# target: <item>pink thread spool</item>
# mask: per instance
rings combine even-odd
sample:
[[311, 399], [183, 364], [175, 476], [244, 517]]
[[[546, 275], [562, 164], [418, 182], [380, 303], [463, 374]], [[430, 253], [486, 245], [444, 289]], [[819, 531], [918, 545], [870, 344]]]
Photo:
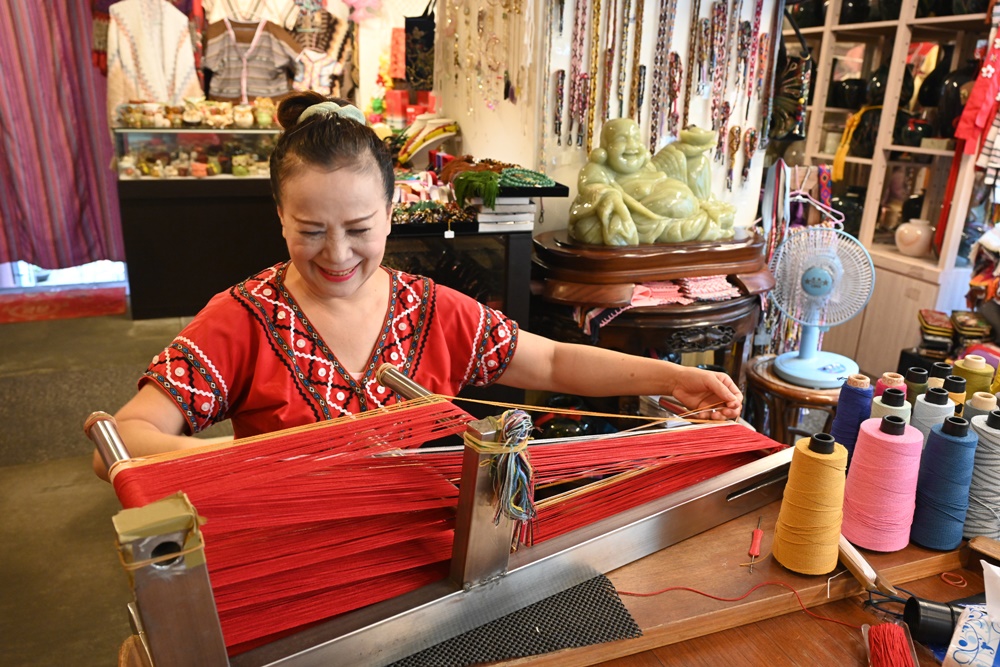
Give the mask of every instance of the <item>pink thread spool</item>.
[[882, 552], [897, 551], [907, 546], [915, 507], [916, 492], [923, 438], [920, 431], [906, 424], [902, 418], [890, 415], [880, 419], [869, 419], [862, 423], [846, 482], [842, 534], [856, 546]]
[[902, 389], [905, 393], [905, 379], [901, 374], [892, 372], [886, 372], [878, 379], [875, 387], [874, 396], [881, 396], [887, 388], [893, 387]]

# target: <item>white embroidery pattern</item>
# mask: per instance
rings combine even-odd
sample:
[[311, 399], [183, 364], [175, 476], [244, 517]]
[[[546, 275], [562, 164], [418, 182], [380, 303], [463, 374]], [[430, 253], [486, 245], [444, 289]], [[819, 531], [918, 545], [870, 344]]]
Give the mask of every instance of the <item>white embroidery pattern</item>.
[[480, 337], [483, 333], [486, 316], [485, 306], [478, 304], [479, 308], [479, 320], [476, 333], [473, 339], [473, 347], [466, 371], [461, 384], [465, 385], [469, 383], [473, 373], [476, 369], [475, 367]]
[[324, 358], [309, 354], [299, 350], [307, 344], [307, 339], [296, 340], [296, 312], [287, 304], [279, 301], [275, 298], [269, 298], [273, 291], [266, 286], [275, 276], [277, 272], [273, 267], [269, 276], [258, 284], [250, 293], [260, 300], [271, 304], [281, 309], [278, 319], [282, 313], [287, 315], [289, 330], [289, 348], [293, 351], [293, 355], [298, 358], [311, 360], [317, 363], [326, 370], [326, 374], [320, 374], [320, 377], [326, 377], [324, 398], [328, 405], [332, 406], [348, 417], [352, 414], [331, 400], [332, 391], [337, 375], [333, 363]]

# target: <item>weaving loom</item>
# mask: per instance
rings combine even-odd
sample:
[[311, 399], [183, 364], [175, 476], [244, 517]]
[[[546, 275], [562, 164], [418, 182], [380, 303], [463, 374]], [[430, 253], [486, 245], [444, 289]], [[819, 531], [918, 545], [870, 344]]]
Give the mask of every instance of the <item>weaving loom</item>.
[[[390, 367], [382, 368], [379, 381], [410, 401], [369, 413], [219, 445], [131, 461], [110, 417], [95, 412], [85, 427], [108, 467], [125, 510], [115, 517], [122, 560], [131, 577], [136, 599], [129, 611], [153, 665], [385, 665], [501, 617], [781, 498], [792, 450], [733, 423], [664, 429], [573, 441], [531, 441], [529, 449], [539, 486], [575, 480], [578, 487], [539, 502], [533, 531], [517, 529], [516, 522], [498, 512], [491, 468], [494, 454], [471, 443], [497, 442], [497, 420], [475, 420], [442, 397], [432, 396]], [[465, 447], [416, 447], [465, 431]], [[160, 500], [182, 490], [197, 510], [180, 497]]]

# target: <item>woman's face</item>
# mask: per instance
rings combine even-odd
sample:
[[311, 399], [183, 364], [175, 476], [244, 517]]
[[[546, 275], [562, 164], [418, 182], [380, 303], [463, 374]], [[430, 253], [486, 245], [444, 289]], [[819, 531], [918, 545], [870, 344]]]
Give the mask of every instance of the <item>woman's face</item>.
[[391, 226], [391, 206], [386, 204], [382, 179], [375, 168], [356, 171], [348, 167], [329, 171], [305, 164], [298, 172], [288, 177], [282, 185], [281, 200], [278, 212], [292, 263], [312, 294], [319, 298], [346, 298], [354, 295], [380, 267]]

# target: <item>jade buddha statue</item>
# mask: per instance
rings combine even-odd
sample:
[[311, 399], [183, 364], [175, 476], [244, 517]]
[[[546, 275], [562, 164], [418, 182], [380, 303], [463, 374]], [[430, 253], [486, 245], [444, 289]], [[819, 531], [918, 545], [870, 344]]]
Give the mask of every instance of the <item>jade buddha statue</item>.
[[711, 193], [711, 165], [706, 153], [714, 147], [715, 133], [692, 126], [681, 132], [679, 141], [668, 145], [653, 157], [642, 142], [639, 125], [626, 118], [607, 121], [602, 128], [600, 146], [592, 151], [578, 178], [578, 194], [571, 207], [568, 228], [569, 237], [578, 242], [596, 245], [631, 246], [642, 244], [724, 240], [733, 237], [735, 209], [732, 205], [715, 199]]

